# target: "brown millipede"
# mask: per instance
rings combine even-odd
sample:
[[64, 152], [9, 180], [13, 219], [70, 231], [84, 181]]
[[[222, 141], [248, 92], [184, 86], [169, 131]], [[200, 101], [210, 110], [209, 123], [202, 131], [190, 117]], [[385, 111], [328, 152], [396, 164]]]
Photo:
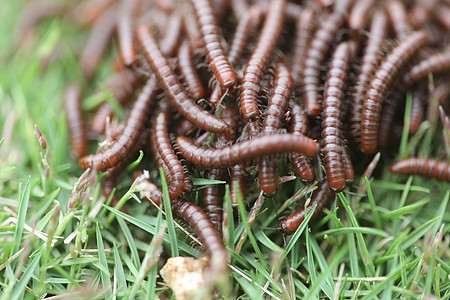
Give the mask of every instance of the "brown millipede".
[[339, 1], [339, 8], [336, 6], [336, 11], [332, 14], [323, 22], [320, 25], [311, 41], [305, 60], [302, 79], [301, 83], [305, 107], [308, 113], [314, 116], [320, 115], [322, 109], [321, 105], [322, 97], [320, 93], [320, 79], [321, 67], [332, 44], [336, 37], [338, 31], [344, 24], [346, 20], [351, 1]]
[[137, 33], [138, 40], [144, 51], [146, 56], [159, 80], [159, 81], [172, 104], [182, 116], [200, 128], [205, 130], [222, 134], [230, 134], [230, 128], [226, 123], [210, 114], [197, 105], [194, 100], [189, 97], [170, 66], [167, 60], [162, 54], [157, 45], [155, 40], [147, 26], [138, 26]]
[[290, 235], [294, 233], [303, 221], [306, 215], [307, 214], [317, 205], [313, 214], [311, 218], [314, 218], [321, 213], [324, 208], [333, 194], [330, 190], [327, 182], [323, 181], [319, 186], [317, 190], [315, 190], [311, 198], [311, 202], [309, 204], [306, 209], [306, 214], [305, 213], [305, 208], [303, 207], [298, 210], [294, 213], [290, 215], [287, 219], [281, 221], [278, 228], [284, 235]]
[[372, 19], [368, 38], [360, 64], [360, 69], [356, 79], [350, 107], [350, 131], [353, 144], [359, 144], [361, 136], [361, 121], [362, 109], [367, 88], [383, 56], [383, 45], [387, 35], [387, 18], [384, 12], [379, 9], [374, 15]]
[[409, 175], [415, 174], [423, 176], [435, 178], [440, 180], [444, 180], [450, 182], [450, 164], [444, 161], [440, 161], [435, 159], [419, 158], [410, 158], [402, 160], [396, 162], [390, 166], [389, 170], [391, 173]]
[[198, 99], [202, 98], [205, 94], [205, 90], [201, 81], [198, 74], [193, 61], [193, 58], [189, 44], [186, 40], [181, 45], [178, 50], [178, 67], [182, 76], [183, 76], [185, 82], [187, 86], [187, 89], [189, 93], [194, 99]]
[[377, 71], [373, 79], [367, 92], [362, 111], [361, 126], [361, 139], [362, 151], [367, 154], [372, 153], [377, 149], [377, 140], [378, 124], [380, 116], [381, 107], [385, 96], [392, 82], [393, 78], [397, 75], [399, 71], [411, 58], [418, 50], [426, 44], [427, 40], [427, 34], [423, 30], [412, 34], [403, 40], [387, 57]]
[[[262, 16], [262, 11], [258, 5], [250, 7], [249, 11], [244, 12], [238, 22], [233, 39], [232, 39], [229, 52], [227, 56], [231, 66], [235, 68], [238, 62], [241, 57], [249, 37], [254, 32], [256, 28], [259, 24]], [[216, 85], [210, 96], [210, 103], [213, 108], [217, 107], [226, 90], [222, 89], [220, 85]]]
[[235, 83], [235, 74], [225, 54], [220, 42], [221, 36], [210, 2], [207, 0], [190, 0], [199, 26], [204, 45], [206, 56], [211, 70], [212, 70], [220, 85], [225, 88], [231, 88]]
[[342, 109], [345, 86], [351, 54], [352, 50], [348, 42], [344, 42], [338, 45], [332, 57], [325, 88], [324, 98], [322, 106], [322, 137], [321, 150], [323, 157], [323, 163], [325, 167], [327, 175], [328, 183], [332, 191], [337, 192], [342, 191], [346, 185], [346, 181], [342, 159], [342, 148], [343, 144], [342, 137]]
[[100, 171], [104, 170], [118, 164], [122, 159], [128, 155], [130, 151], [138, 141], [140, 135], [147, 122], [148, 115], [156, 100], [156, 95], [158, 88], [155, 76], [152, 76], [147, 82], [134, 104], [127, 120], [127, 123], [122, 134], [118, 138], [105, 152], [92, 155], [83, 156], [79, 161], [79, 166], [84, 169], [95, 166]]
[[254, 159], [269, 155], [294, 152], [302, 153], [309, 156], [314, 157], [318, 155], [318, 145], [311, 139], [307, 137], [288, 134], [275, 134], [267, 136], [259, 136], [249, 140], [239, 142], [233, 145], [224, 147], [220, 149], [210, 149], [196, 146], [188, 138], [181, 136], [177, 137], [176, 142], [177, 146], [183, 157], [197, 166], [205, 168], [221, 168], [228, 167]]
[[170, 178], [169, 191], [170, 199], [174, 199], [178, 197], [190, 187], [185, 185], [187, 179], [182, 165], [172, 148], [169, 137], [170, 110], [166, 107], [157, 115], [154, 130], [154, 137], [157, 150], [164, 163], [170, 171]]
[[269, 59], [273, 53], [283, 26], [283, 16], [285, 1], [283, 0], [272, 0], [269, 5], [265, 22], [257, 43], [251, 56], [245, 68], [240, 90], [240, 102], [242, 114], [244, 118], [247, 122], [259, 119], [259, 112], [257, 102], [257, 97], [259, 90], [259, 86], [263, 73], [267, 66]]
[[[290, 123], [289, 132], [296, 135], [307, 135], [308, 129], [308, 120], [307, 116], [302, 107], [293, 101], [290, 101], [289, 105], [290, 113]], [[315, 178], [315, 171], [310, 162], [308, 158], [304, 155], [296, 153], [290, 153], [289, 158], [294, 171], [300, 178], [303, 183], [308, 183], [312, 182]]]
[[66, 90], [65, 97], [64, 106], [66, 114], [66, 119], [69, 131], [70, 139], [71, 146], [74, 157], [78, 159], [87, 153], [88, 147], [88, 141], [85, 128], [84, 120], [81, 108], [81, 91], [79, 87], [75, 85], [70, 85]]
[[[284, 64], [280, 63], [276, 65], [275, 76], [275, 81], [273, 90], [265, 113], [265, 117], [263, 121], [262, 134], [267, 135], [278, 133], [280, 131], [284, 117], [293, 88], [293, 80], [288, 68]], [[258, 177], [261, 188], [267, 196], [271, 196], [275, 194], [277, 186], [277, 179], [276, 164], [275, 160], [267, 158], [262, 158], [258, 164]]]

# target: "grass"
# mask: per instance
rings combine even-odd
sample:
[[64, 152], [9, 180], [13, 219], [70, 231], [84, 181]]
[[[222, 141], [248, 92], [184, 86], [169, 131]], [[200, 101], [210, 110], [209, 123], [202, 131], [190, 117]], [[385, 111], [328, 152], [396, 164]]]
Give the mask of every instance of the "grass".
[[[173, 225], [170, 214], [166, 217], [145, 201], [138, 203], [139, 197], [131, 190], [127, 192], [131, 182], [125, 179], [118, 189], [130, 213], [126, 214], [108, 205], [101, 192], [98, 181], [77, 189], [74, 197], [70, 194], [82, 172], [71, 157], [62, 105], [63, 92], [67, 84], [74, 81], [84, 85], [72, 49], [80, 33], [68, 22], [60, 19], [48, 20], [39, 25], [36, 37], [25, 49], [14, 50], [14, 26], [24, 1], [9, 1], [8, 5], [0, 5], [0, 15], [3, 21], [0, 31], [0, 105], [0, 129], [2, 133], [0, 151], [0, 299], [35, 299], [62, 295], [87, 299], [140, 298], [151, 299], [172, 297], [170, 292], [157, 273], [168, 257], [177, 255], [201, 257], [201, 250], [190, 236]], [[223, 289], [231, 298], [258, 299], [265, 297], [276, 299], [312, 299], [319, 298], [342, 299], [409, 299], [430, 296], [445, 299], [450, 297], [449, 192], [448, 183], [417, 177], [393, 176], [387, 172], [391, 154], [382, 153], [375, 180], [361, 178], [354, 186], [360, 185], [368, 191], [363, 195], [347, 192], [339, 194], [334, 203], [321, 220], [303, 223], [294, 235], [286, 240], [275, 229], [279, 220], [304, 203], [292, 203], [285, 211], [278, 213], [280, 205], [292, 196], [294, 190], [302, 186], [299, 181], [285, 183], [273, 199], [261, 199], [263, 204], [254, 215], [254, 224], [250, 227], [247, 222], [251, 215], [249, 199], [256, 199], [257, 194], [251, 194], [238, 204], [242, 223], [232, 216], [229, 192], [225, 198], [226, 220], [225, 239], [231, 258], [228, 288]], [[421, 131], [409, 139], [407, 129], [401, 142], [399, 155], [403, 157], [417, 153], [441, 153], [440, 129], [433, 134], [426, 122]], [[34, 132], [34, 123], [38, 126], [47, 143], [46, 151], [40, 148]], [[42, 62], [55, 48], [60, 50], [60, 58], [46, 66]], [[219, 184], [223, 182], [209, 182], [199, 178], [193, 181], [195, 185]], [[98, 78], [104, 78], [110, 70], [101, 69]], [[99, 99], [88, 99], [85, 105], [90, 106]], [[244, 229], [248, 238], [240, 242]], [[68, 207], [71, 198], [74, 205]]]

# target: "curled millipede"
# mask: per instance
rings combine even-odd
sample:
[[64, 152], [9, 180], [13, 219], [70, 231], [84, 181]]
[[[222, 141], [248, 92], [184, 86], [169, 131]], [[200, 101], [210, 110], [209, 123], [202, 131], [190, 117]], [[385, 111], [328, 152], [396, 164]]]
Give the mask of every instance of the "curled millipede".
[[260, 136], [253, 139], [240, 142], [233, 145], [224, 147], [220, 149], [210, 149], [196, 146], [188, 138], [181, 136], [177, 137], [176, 141], [177, 147], [184, 158], [197, 166], [205, 168], [221, 168], [228, 167], [268, 155], [295, 152], [301, 153], [313, 157], [318, 155], [318, 145], [311, 139], [307, 137], [288, 134], [274, 134], [267, 136]]
[[[294, 171], [300, 178], [303, 183], [308, 183], [312, 182], [315, 178], [315, 171], [310, 162], [308, 158], [304, 155], [296, 153], [289, 153], [289, 159], [294, 170]], [[300, 105], [291, 100], [289, 104], [290, 108], [290, 117], [291, 115], [289, 133], [296, 135], [307, 135], [308, 129], [308, 120], [306, 114]]]
[[377, 136], [381, 107], [385, 96], [392, 82], [393, 78], [397, 75], [399, 71], [411, 58], [420, 48], [424, 46], [427, 41], [427, 35], [423, 30], [412, 34], [406, 38], [388, 55], [386, 59], [379, 68], [370, 84], [369, 90], [367, 92], [363, 107], [361, 122], [361, 139], [362, 151], [367, 154], [372, 153], [377, 149]]
[[169, 193], [170, 199], [174, 199], [178, 197], [190, 187], [185, 185], [186, 180], [186, 176], [182, 165], [172, 148], [169, 137], [170, 110], [167, 108], [163, 108], [163, 110], [157, 115], [154, 130], [154, 137], [158, 153], [170, 172], [170, 178]]
[[182, 116], [200, 128], [209, 131], [221, 134], [223, 133], [228, 134], [230, 133], [230, 129], [225, 122], [209, 114], [196, 104], [187, 94], [184, 88], [179, 81], [171, 67], [169, 65], [167, 60], [162, 54], [158, 47], [154, 38], [150, 32], [149, 28], [145, 26], [140, 26], [137, 30], [138, 41], [143, 48], [144, 52], [165, 92], [172, 104]]
[[257, 102], [257, 96], [260, 88], [259, 85], [270, 58], [274, 51], [277, 42], [282, 30], [285, 1], [283, 0], [272, 0], [269, 5], [265, 22], [257, 43], [251, 56], [245, 68], [240, 90], [240, 102], [242, 114], [244, 118], [247, 122], [259, 119], [259, 112]]
[[328, 76], [325, 88], [324, 98], [322, 106], [322, 145], [321, 150], [323, 157], [323, 163], [325, 167], [327, 175], [328, 183], [332, 191], [337, 192], [341, 191], [345, 188], [346, 184], [344, 168], [342, 161], [342, 148], [343, 144], [342, 137], [342, 109], [345, 85], [352, 50], [349, 42], [342, 42], [336, 49], [331, 60]]
[[[268, 135], [276, 133], [280, 131], [284, 117], [286, 111], [293, 87], [293, 79], [287, 67], [284, 64], [280, 63], [276, 67], [276, 74], [274, 86], [265, 114], [262, 130], [262, 135]], [[276, 193], [277, 181], [276, 163], [273, 159], [263, 158], [259, 161], [258, 166], [259, 180], [261, 188], [266, 195], [270, 196]]]
[[156, 100], [157, 84], [156, 79], [153, 75], [147, 82], [134, 104], [126, 123], [123, 133], [118, 137], [117, 141], [112, 144], [111, 147], [104, 152], [93, 155], [89, 155], [82, 157], [79, 161], [79, 166], [84, 169], [86, 169], [94, 166], [101, 171], [116, 165], [125, 157], [129, 154], [129, 152], [136, 144], [143, 129], [146, 124], [149, 113]]
[[354, 86], [354, 91], [350, 107], [350, 131], [353, 144], [360, 144], [361, 133], [360, 131], [361, 121], [362, 109], [367, 88], [382, 58], [383, 53], [382, 52], [383, 44], [387, 35], [387, 18], [384, 12], [378, 10], [373, 16], [368, 38], [360, 64], [360, 69], [356, 79], [356, 82]]
[[71, 146], [74, 157], [78, 159], [87, 153], [88, 147], [88, 141], [85, 128], [84, 120], [81, 107], [81, 91], [79, 87], [74, 85], [71, 85], [66, 89], [64, 105], [66, 113], [66, 118], [69, 131], [70, 139]]
[[336, 11], [327, 18], [324, 22], [320, 24], [310, 43], [311, 45], [308, 51], [305, 59], [302, 79], [301, 84], [305, 107], [308, 113], [314, 116], [320, 115], [322, 108], [321, 104], [322, 98], [320, 94], [320, 78], [321, 68], [332, 43], [336, 38], [337, 32], [344, 24], [347, 18], [348, 11], [351, 1], [344, 0], [339, 2], [339, 8], [336, 6]]
[[178, 66], [181, 73], [187, 86], [187, 89], [190, 95], [195, 99], [200, 99], [205, 95], [205, 91], [203, 85], [195, 67], [193, 60], [193, 58], [190, 47], [188, 42], [184, 41], [179, 48], [178, 53]]
[[444, 161], [440, 161], [435, 159], [419, 158], [410, 158], [402, 160], [396, 162], [390, 166], [389, 171], [392, 173], [398, 174], [411, 175], [415, 174], [447, 181], [450, 182], [450, 164]]
[[334, 195], [330, 190], [327, 182], [323, 181], [319, 186], [317, 190], [315, 190], [311, 198], [311, 201], [306, 209], [306, 213], [305, 215], [305, 208], [303, 207], [301, 208], [284, 220], [281, 221], [278, 228], [284, 235], [290, 235], [294, 233], [301, 224], [307, 214], [317, 205], [313, 214], [311, 218], [313, 219], [319, 215], [327, 204], [332, 195]]
[[199, 26], [205, 50], [205, 52], [210, 68], [213, 72], [219, 83], [222, 87], [227, 88], [234, 86], [235, 82], [235, 75], [222, 47], [220, 41], [221, 37], [213, 11], [210, 2], [207, 0], [190, 0]]

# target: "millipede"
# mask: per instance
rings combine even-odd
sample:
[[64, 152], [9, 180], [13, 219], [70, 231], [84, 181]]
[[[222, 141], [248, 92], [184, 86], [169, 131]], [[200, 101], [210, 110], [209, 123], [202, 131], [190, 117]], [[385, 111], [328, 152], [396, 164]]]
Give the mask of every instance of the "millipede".
[[328, 76], [325, 87], [324, 99], [322, 106], [322, 145], [321, 150], [323, 157], [323, 162], [326, 170], [328, 182], [331, 189], [336, 192], [341, 191], [346, 187], [346, 179], [344, 171], [344, 167], [342, 161], [342, 148], [343, 144], [342, 137], [342, 109], [345, 84], [352, 50], [349, 42], [344, 42], [338, 45], [331, 60]]
[[356, 78], [350, 109], [350, 125], [351, 139], [354, 144], [359, 144], [361, 136], [360, 130], [362, 109], [367, 88], [382, 58], [383, 54], [382, 50], [387, 34], [387, 17], [383, 11], [378, 10], [373, 16], [368, 37], [364, 51], [361, 59], [359, 72]]
[[[276, 67], [275, 81], [273, 90], [266, 110], [262, 128], [262, 135], [268, 135], [278, 133], [283, 125], [283, 121], [293, 87], [293, 79], [287, 67], [280, 62]], [[261, 188], [267, 196], [271, 196], [275, 194], [277, 186], [277, 179], [276, 162], [268, 158], [263, 158], [259, 161], [258, 166], [259, 180]]]
[[79, 166], [84, 169], [85, 169], [95, 166], [99, 171], [104, 170], [118, 164], [120, 160], [127, 156], [129, 152], [137, 142], [140, 135], [146, 123], [148, 115], [156, 99], [156, 94], [158, 89], [156, 79], [153, 75], [148, 81], [135, 102], [128, 118], [127, 123], [122, 134], [118, 138], [116, 142], [108, 149], [104, 152], [93, 155], [89, 155], [82, 157], [79, 161]]
[[157, 44], [148, 27], [146, 26], [140, 26], [137, 30], [137, 35], [138, 41], [142, 47], [148, 60], [149, 61], [165, 92], [172, 104], [182, 116], [198, 127], [205, 130], [221, 134], [222, 133], [230, 133], [230, 129], [225, 122], [211, 115], [196, 104], [187, 94], [183, 86], [182, 86], [168, 62], [159, 49]]
[[392, 164], [389, 169], [390, 172], [396, 174], [411, 175], [415, 174], [419, 175], [438, 179], [450, 182], [450, 164], [444, 161], [440, 161], [435, 159], [421, 158], [409, 158], [402, 160], [398, 161]]
[[[290, 118], [290, 122], [289, 133], [297, 135], [307, 135], [308, 131], [308, 119], [306, 114], [302, 107], [293, 101], [290, 101], [289, 106]], [[300, 178], [303, 183], [311, 183], [315, 178], [315, 171], [308, 158], [304, 155], [296, 153], [289, 153], [289, 159], [295, 173]]]
[[[229, 230], [243, 218], [239, 199], [247, 207], [262, 205], [252, 229], [267, 225], [267, 237], [276, 241], [295, 232], [311, 210], [316, 207], [312, 219], [317, 218], [337, 193], [342, 201], [348, 196], [366, 202], [365, 176], [370, 181], [383, 172], [363, 165], [372, 159], [367, 155], [379, 150], [373, 161], [383, 158], [380, 168], [396, 156], [398, 145], [415, 155], [428, 150], [429, 158], [410, 158], [396, 162], [389, 168], [392, 173], [403, 175], [419, 175], [449, 182], [449, 124], [445, 111], [449, 110], [450, 44], [449, 1], [394, 0], [390, 1], [320, 0], [299, 1], [281, 0], [242, 1], [210, 0], [168, 1], [116, 0], [93, 0], [52, 7], [42, 4], [46, 12], [33, 5], [42, 18], [54, 13], [85, 29], [86, 42], [73, 53], [80, 70], [76, 84], [68, 86], [64, 100], [68, 131], [73, 155], [82, 169], [91, 168], [102, 173], [103, 193], [100, 201], [110, 198], [117, 202], [117, 195], [111, 196], [113, 189], [125, 190], [129, 181], [129, 168], [149, 169], [133, 183], [131, 191], [142, 191], [141, 196], [163, 207], [163, 193], [154, 183], [166, 178], [173, 214], [190, 226], [203, 244], [211, 271], [216, 265], [227, 274], [228, 249], [235, 247], [237, 236]], [[59, 38], [53, 53], [42, 59], [42, 71], [47, 61], [63, 58]], [[288, 208], [291, 204], [306, 195], [312, 196], [304, 207]], [[335, 221], [344, 211], [337, 209], [319, 223], [326, 228], [328, 217]], [[130, 213], [144, 214], [136, 202], [127, 204]], [[30, 21], [38, 32], [43, 30], [31, 14]], [[89, 153], [88, 140], [98, 143], [97, 149]], [[279, 223], [281, 212], [295, 212]], [[444, 147], [436, 149], [434, 143], [443, 140]], [[390, 176], [399, 181], [405, 180], [404, 176]], [[144, 155], [134, 162], [139, 152]], [[185, 243], [179, 248], [186, 253]], [[263, 204], [263, 196], [271, 198]], [[368, 223], [377, 218], [368, 217]], [[278, 201], [286, 200], [280, 207]], [[261, 243], [261, 235], [255, 235]]]
[[272, 0], [269, 5], [266, 18], [256, 46], [245, 68], [240, 90], [240, 102], [242, 115], [246, 121], [254, 121], [259, 118], [259, 112], [256, 98], [259, 91], [259, 84], [268, 63], [269, 57], [273, 54], [276, 43], [281, 33], [283, 21], [283, 16], [285, 1], [283, 0]]
[[293, 152], [301, 153], [313, 157], [317, 156], [319, 148], [317, 144], [311, 139], [307, 137], [288, 134], [273, 134], [266, 136], [258, 136], [253, 139], [244, 141], [218, 149], [211, 149], [197, 146], [186, 137], [180, 136], [176, 138], [177, 147], [184, 158], [188, 161], [200, 167], [207, 168], [223, 168], [246, 162], [250, 160], [273, 154], [279, 154]]
[[189, 93], [194, 99], [198, 99], [202, 98], [205, 94], [205, 90], [195, 67], [192, 54], [189, 43], [185, 40], [181, 45], [178, 50], [178, 66], [181, 73], [187, 86], [187, 89]]
[[[257, 5], [253, 5], [248, 11], [244, 12], [240, 19], [238, 20], [238, 24], [236, 28], [234, 36], [230, 44], [230, 49], [227, 57], [231, 66], [235, 67], [241, 57], [247, 43], [250, 34], [254, 32], [259, 24], [262, 16], [262, 9]], [[219, 103], [225, 92], [220, 85], [216, 85], [210, 96], [210, 103], [213, 107], [217, 107]]]
[[347, 18], [348, 10], [351, 4], [351, 0], [342, 0], [344, 1], [339, 1], [334, 13], [329, 16], [319, 27], [311, 40], [310, 46], [305, 59], [302, 79], [301, 83], [304, 100], [304, 104], [307, 112], [313, 116], [319, 116], [322, 110], [321, 104], [322, 98], [320, 94], [320, 76], [322, 65], [329, 50], [337, 35], [338, 30], [343, 26]]
[[220, 42], [221, 37], [213, 11], [209, 0], [190, 0], [199, 26], [204, 46], [206, 56], [210, 67], [221, 86], [225, 88], [231, 88], [235, 83], [235, 75], [233, 69], [228, 61]]
[[362, 151], [367, 154], [373, 153], [377, 147], [377, 139], [378, 125], [382, 103], [385, 96], [391, 84], [393, 79], [400, 70], [411, 58], [418, 50], [426, 44], [427, 40], [427, 34], [423, 30], [412, 34], [406, 38], [388, 55], [386, 59], [379, 68], [371, 82], [364, 102], [361, 121], [361, 141]]
[[188, 189], [191, 187], [189, 186], [185, 186], [186, 178], [183, 167], [177, 156], [175, 154], [172, 148], [169, 137], [170, 110], [167, 108], [163, 108], [161, 112], [157, 115], [154, 127], [154, 135], [156, 147], [159, 154], [164, 163], [170, 171], [170, 178], [169, 191], [170, 199], [175, 199]]
[[323, 181], [319, 186], [314, 192], [311, 198], [311, 201], [306, 208], [306, 214], [305, 211], [305, 207], [301, 208], [280, 222], [278, 228], [284, 235], [290, 235], [294, 233], [301, 224], [308, 213], [315, 207], [316, 207], [313, 214], [311, 218], [316, 218], [320, 214], [327, 204], [330, 198], [334, 195], [331, 191], [327, 182], [328, 181]]
[[77, 85], [72, 85], [66, 88], [64, 106], [66, 114], [66, 118], [69, 131], [70, 137], [71, 146], [74, 157], [78, 159], [86, 154], [88, 150], [88, 142], [84, 120], [81, 107], [81, 90]]

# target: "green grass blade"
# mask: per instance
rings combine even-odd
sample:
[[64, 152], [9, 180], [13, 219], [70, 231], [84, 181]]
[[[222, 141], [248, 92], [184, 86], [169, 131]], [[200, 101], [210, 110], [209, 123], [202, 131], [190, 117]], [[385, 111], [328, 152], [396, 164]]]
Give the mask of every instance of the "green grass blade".
[[389, 213], [382, 214], [382, 218], [388, 220], [397, 218], [406, 214], [414, 212], [414, 211], [423, 206], [429, 202], [428, 198], [425, 199], [410, 205], [404, 206], [398, 209], [390, 211]]
[[98, 251], [99, 263], [104, 269], [100, 271], [100, 275], [102, 284], [105, 289], [107, 289], [107, 296], [110, 297], [111, 295], [111, 284], [110, 279], [111, 275], [108, 270], [108, 264], [105, 251], [100, 229], [98, 223], [96, 223], [96, 233], [97, 245]]
[[19, 201], [18, 210], [18, 216], [13, 238], [14, 242], [14, 246], [12, 250], [10, 255], [14, 254], [18, 251], [21, 244], [22, 236], [27, 214], [30, 195], [30, 181], [31, 177], [29, 177], [26, 183], [25, 188]]
[[161, 181], [163, 193], [164, 209], [167, 222], [167, 228], [169, 236], [172, 257], [176, 257], [179, 256], [178, 247], [178, 241], [176, 235], [172, 213], [167, 183], [162, 168], [160, 168], [160, 171]]
[[139, 256], [136, 246], [135, 240], [124, 220], [118, 216], [116, 216], [116, 218], [121, 229], [124, 235], [127, 242], [129, 248], [131, 252], [131, 256], [134, 263], [137, 269], [140, 267], [140, 263]]

